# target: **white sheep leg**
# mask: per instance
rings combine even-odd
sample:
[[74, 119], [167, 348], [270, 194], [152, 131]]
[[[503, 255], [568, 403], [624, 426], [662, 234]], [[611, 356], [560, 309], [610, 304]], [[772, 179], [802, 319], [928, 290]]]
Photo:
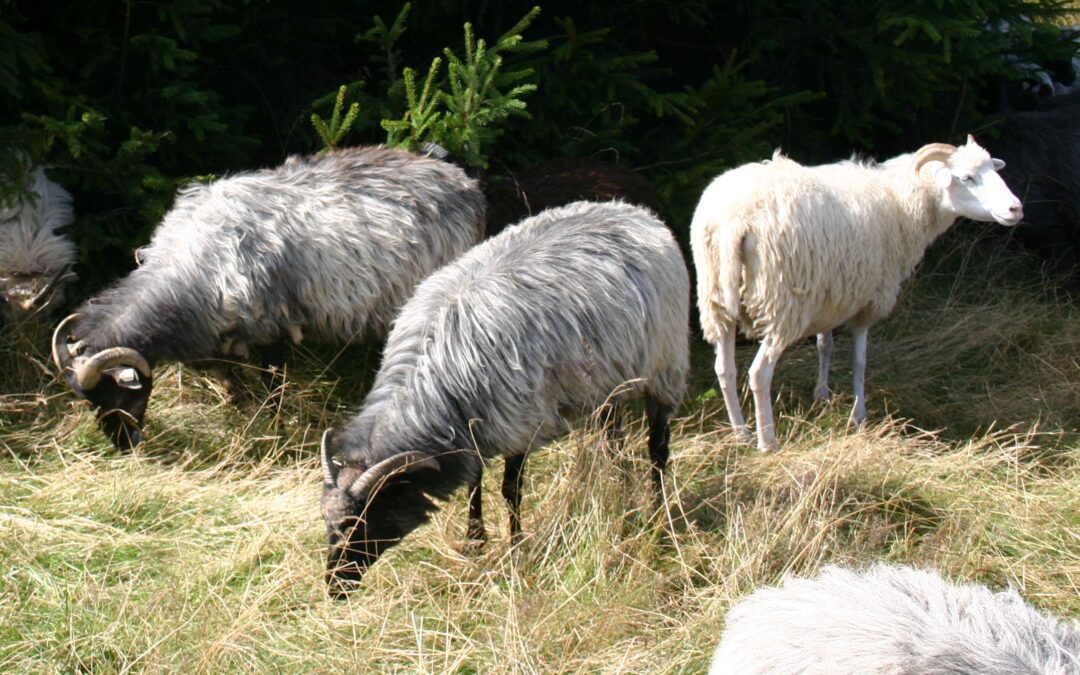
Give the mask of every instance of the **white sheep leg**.
[[823, 403], [829, 400], [830, 394], [828, 383], [830, 362], [834, 344], [832, 331], [825, 331], [817, 335], [817, 349], [819, 360], [817, 383], [814, 392], [813, 399], [815, 403]]
[[737, 386], [737, 379], [735, 353], [735, 329], [733, 325], [721, 330], [721, 338], [716, 345], [716, 353], [715, 370], [728, 414], [737, 441], [741, 443], [749, 443], [753, 440], [741, 410]]
[[784, 348], [773, 344], [767, 338], [762, 344], [749, 370], [750, 386], [754, 396], [757, 431], [758, 435], [758, 449], [762, 451], [776, 450], [779, 446], [776, 436], [774, 422], [771, 397], [771, 382], [776, 364]]
[[859, 425], [864, 423], [867, 417], [865, 403], [865, 371], [867, 355], [868, 327], [853, 327], [853, 386], [854, 404], [848, 424]]

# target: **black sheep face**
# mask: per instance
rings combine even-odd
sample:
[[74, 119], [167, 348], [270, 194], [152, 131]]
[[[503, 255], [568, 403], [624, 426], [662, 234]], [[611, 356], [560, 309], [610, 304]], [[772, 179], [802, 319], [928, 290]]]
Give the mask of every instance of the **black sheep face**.
[[74, 374], [70, 372], [65, 373], [67, 380], [77, 395], [89, 401], [99, 408], [97, 415], [100, 428], [117, 448], [123, 450], [130, 449], [142, 442], [141, 427], [152, 388], [152, 377], [144, 376], [134, 368], [126, 367], [106, 369], [95, 387], [84, 390], [80, 388]]
[[398, 473], [377, 482], [370, 490], [358, 492], [354, 489], [365, 473], [366, 467], [353, 465], [337, 466], [331, 461], [323, 487], [321, 509], [325, 520], [329, 543], [326, 577], [329, 595], [338, 599], [357, 587], [367, 569], [386, 551], [400, 542], [407, 534], [427, 521], [436, 506], [415, 481], [420, 473]]

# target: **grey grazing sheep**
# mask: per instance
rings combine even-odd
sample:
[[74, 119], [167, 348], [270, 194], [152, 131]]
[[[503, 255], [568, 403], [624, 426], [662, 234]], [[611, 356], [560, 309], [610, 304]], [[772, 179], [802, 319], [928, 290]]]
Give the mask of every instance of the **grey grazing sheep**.
[[995, 171], [1003, 167], [970, 137], [963, 147], [936, 143], [878, 165], [850, 161], [806, 168], [776, 152], [772, 161], [744, 165], [718, 176], [704, 192], [693, 217], [690, 239], [698, 276], [698, 305], [705, 338], [717, 347], [716, 370], [730, 420], [740, 441], [751, 438], [740, 408], [736, 384], [735, 327], [761, 339], [761, 346], [748, 374], [754, 396], [759, 450], [777, 448], [770, 389], [773, 370], [783, 351], [794, 342], [818, 333], [820, 366], [815, 399], [828, 398], [827, 375], [834, 327], [850, 322], [854, 336], [853, 424], [866, 419], [864, 383], [868, 327], [891, 312], [902, 285], [933, 241], [961, 217], [1016, 226], [1023, 216], [1022, 206]]
[[649, 211], [619, 202], [579, 202], [546, 211], [505, 230], [426, 279], [396, 318], [376, 380], [359, 413], [339, 432], [326, 431], [321, 452], [324, 477], [322, 507], [329, 537], [327, 581], [334, 596], [349, 590], [378, 556], [424, 522], [437, 507], [431, 498], [445, 499], [463, 483], [471, 487], [470, 536], [483, 538], [478, 495], [482, 467], [497, 457], [507, 458], [502, 491], [509, 504], [511, 537], [518, 538], [520, 486], [525, 455], [569, 430], [564, 415], [592, 411], [616, 392], [622, 397], [644, 392], [649, 423], [652, 477], [659, 492], [668, 455], [668, 419], [684, 394], [688, 369], [689, 280], [686, 265], [669, 229]]
[[1080, 624], [1062, 622], [1027, 605], [1014, 590], [997, 593], [977, 584], [951, 584], [935, 572], [881, 564], [862, 573], [830, 566], [816, 579], [787, 578], [781, 587], [760, 589], [728, 611], [723, 638], [713, 657], [709, 675], [862, 675], [875, 673], [897, 675], [1063, 675], [1080, 673]]
[[188, 362], [218, 356], [247, 356], [250, 347], [275, 347], [287, 338], [298, 343], [306, 332], [326, 341], [345, 343], [363, 334], [384, 335], [395, 312], [422, 278], [467, 250], [482, 237], [486, 204], [476, 182], [450, 163], [385, 147], [344, 149], [310, 157], [291, 157], [280, 167], [237, 175], [183, 190], [146, 247], [139, 252], [140, 267], [112, 287], [87, 302], [55, 330], [53, 359], [77, 394], [99, 406], [101, 426], [119, 448], [139, 443], [140, 426], [152, 385], [151, 367], [160, 362]]
[[76, 255], [76, 247], [68, 238], [56, 231], [74, 221], [71, 195], [62, 187], [47, 177], [42, 166], [29, 169], [26, 194], [11, 199], [0, 205], [0, 306], [5, 317], [10, 320], [18, 320], [34, 313], [47, 312], [63, 303], [64, 284], [75, 276], [71, 271]]

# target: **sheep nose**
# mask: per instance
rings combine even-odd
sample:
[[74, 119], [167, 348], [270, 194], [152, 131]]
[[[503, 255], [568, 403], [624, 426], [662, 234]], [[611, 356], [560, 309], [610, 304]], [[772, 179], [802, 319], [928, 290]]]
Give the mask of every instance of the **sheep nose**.
[[1023, 210], [1022, 205], [1018, 200], [1014, 204], [1009, 207], [1009, 213], [1014, 216], [1018, 218], [1023, 218]]

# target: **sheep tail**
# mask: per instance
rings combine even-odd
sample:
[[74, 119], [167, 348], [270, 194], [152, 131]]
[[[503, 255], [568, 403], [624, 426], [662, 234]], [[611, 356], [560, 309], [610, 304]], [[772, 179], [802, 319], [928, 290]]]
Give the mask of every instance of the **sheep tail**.
[[742, 243], [746, 229], [738, 223], [734, 228], [729, 224], [721, 225], [715, 222], [707, 222], [699, 233], [703, 239], [694, 247], [695, 263], [698, 274], [698, 304], [704, 336], [708, 342], [715, 344], [720, 340], [723, 332], [734, 329], [738, 322], [741, 308], [742, 256]]

